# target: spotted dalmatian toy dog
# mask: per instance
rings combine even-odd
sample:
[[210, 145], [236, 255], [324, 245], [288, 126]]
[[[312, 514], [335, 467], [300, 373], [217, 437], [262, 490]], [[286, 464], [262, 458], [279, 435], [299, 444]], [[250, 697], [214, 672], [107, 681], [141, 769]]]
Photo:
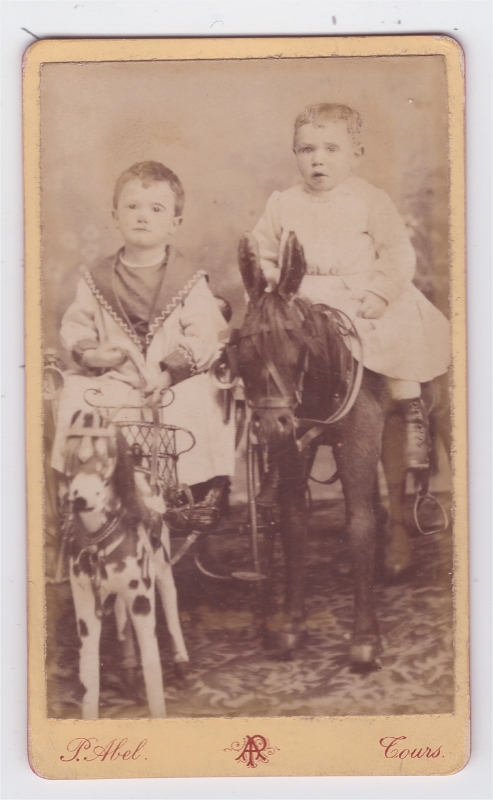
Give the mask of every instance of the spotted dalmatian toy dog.
[[81, 645], [79, 675], [85, 691], [82, 703], [83, 719], [98, 718], [100, 677], [99, 672], [99, 648], [104, 604], [111, 596], [115, 596], [115, 612], [119, 639], [124, 641], [128, 618], [136, 633], [150, 714], [154, 717], [164, 717], [166, 713], [161, 666], [156, 631], [155, 604], [156, 586], [160, 593], [175, 652], [175, 661], [179, 663], [189, 661], [179, 621], [176, 592], [169, 557], [169, 532], [161, 519], [166, 507], [161, 497], [152, 493], [143, 475], [135, 472], [124, 437], [118, 428], [96, 412], [76, 412], [67, 435], [64, 458], [68, 490], [67, 498], [68, 512], [65, 519], [63, 541], [69, 567], [69, 576]]

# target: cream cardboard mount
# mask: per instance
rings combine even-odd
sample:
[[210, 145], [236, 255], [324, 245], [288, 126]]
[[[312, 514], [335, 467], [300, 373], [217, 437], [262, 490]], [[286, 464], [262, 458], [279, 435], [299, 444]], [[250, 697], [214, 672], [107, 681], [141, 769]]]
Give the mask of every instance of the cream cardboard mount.
[[[199, 776], [444, 775], [460, 770], [469, 758], [468, 569], [466, 389], [464, 110], [463, 52], [455, 40], [442, 36], [334, 37], [307, 38], [78, 40], [40, 41], [24, 57], [24, 134], [29, 586], [29, 760], [37, 775], [54, 779]], [[345, 536], [343, 496], [336, 483], [311, 490], [306, 566], [304, 642], [278, 608], [269, 621], [272, 640], [281, 631], [296, 644], [277, 660], [263, 644], [261, 610], [267, 587], [273, 585], [273, 606], [282, 592], [285, 560], [278, 540], [271, 575], [261, 577], [269, 533], [279, 528], [275, 511], [266, 517], [255, 502], [262, 457], [248, 405], [242, 434], [243, 399], [231, 359], [198, 364], [188, 344], [183, 317], [199, 285], [204, 294], [188, 324], [195, 324], [214, 294], [207, 323], [223, 344], [229, 339], [226, 318], [240, 328], [247, 310], [236, 250], [243, 232], [254, 229], [272, 192], [303, 191], [292, 146], [293, 121], [304, 108], [321, 102], [348, 106], [362, 115], [364, 153], [357, 179], [388, 193], [418, 257], [414, 285], [451, 320], [451, 365], [445, 392], [448, 426], [432, 429], [435, 457], [429, 484], [415, 470], [407, 480], [402, 527], [386, 572], [374, 590], [382, 651], [376, 654], [371, 637], [353, 648], [353, 579], [358, 583]], [[129, 388], [140, 397], [150, 380], [136, 327], [121, 307], [114, 280], [122, 261], [122, 206], [111, 204], [116, 178], [133, 164], [166, 164], [185, 185], [185, 209], [172, 243], [186, 256], [183, 274], [168, 262], [168, 293], [156, 326], [176, 316], [185, 345], [168, 367], [181, 430], [172, 432], [166, 410], [147, 407], [118, 417], [128, 400], [129, 385], [115, 376], [113, 398], [87, 412], [87, 384], [80, 384], [81, 412], [60, 444], [64, 458], [71, 441], [80, 465], [64, 476], [53, 468], [52, 455], [67, 386], [84, 375], [97, 390], [106, 375], [63, 347], [59, 326], [78, 295], [78, 324], [97, 341], [110, 323], [129, 339], [123, 360], [142, 380]], [[179, 387], [194, 379], [200, 399], [215, 393], [222, 425], [235, 416], [240, 432], [230, 490], [231, 515], [208, 536], [191, 524], [161, 529], [163, 504], [174, 505], [162, 487], [177, 487], [185, 462], [169, 456], [187, 450], [186, 430], [197, 430], [211, 412], [201, 399], [190, 412]], [[122, 185], [141, 191], [143, 206], [128, 205], [129, 212], [160, 213], [178, 196], [166, 178], [127, 178]], [[140, 512], [133, 518], [108, 487], [131, 449]], [[263, 288], [251, 238], [243, 241], [243, 277], [252, 308]], [[300, 266], [300, 252], [292, 238], [283, 289], [291, 310], [290, 280]], [[334, 471], [329, 449], [320, 447], [312, 474], [321, 481]], [[378, 468], [380, 495], [392, 518], [392, 476]], [[202, 499], [185, 492], [177, 505], [185, 518]], [[431, 420], [444, 397], [422, 389]], [[368, 225], [365, 234], [379, 259], [386, 246]], [[289, 496], [283, 492], [280, 528], [290, 529]], [[95, 308], [87, 311], [81, 293], [81, 265], [90, 271], [84, 287]], [[88, 506], [88, 485], [107, 495], [101, 506]], [[119, 251], [105, 284], [100, 262]], [[324, 122], [306, 126], [326, 144]], [[323, 161], [313, 167], [314, 180], [325, 181]], [[284, 384], [275, 363], [269, 375], [278, 388]], [[350, 349], [357, 365], [365, 356], [352, 345]], [[348, 216], [362, 212], [353, 196]], [[305, 245], [307, 271], [316, 258]], [[205, 456], [191, 447], [192, 466]], [[322, 212], [313, 208], [314, 231]]]

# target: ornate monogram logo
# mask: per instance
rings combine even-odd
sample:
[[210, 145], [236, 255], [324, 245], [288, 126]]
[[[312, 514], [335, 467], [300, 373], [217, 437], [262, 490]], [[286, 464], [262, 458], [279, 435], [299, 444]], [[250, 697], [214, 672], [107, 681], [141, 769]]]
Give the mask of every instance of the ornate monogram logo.
[[257, 762], [266, 763], [270, 762], [268, 756], [272, 756], [275, 752], [281, 749], [272, 745], [266, 737], [257, 734], [252, 736], [246, 736], [241, 743], [237, 741], [232, 742], [230, 747], [224, 749], [224, 751], [238, 752], [239, 754], [235, 759], [238, 763], [242, 762], [249, 768], [257, 768]]

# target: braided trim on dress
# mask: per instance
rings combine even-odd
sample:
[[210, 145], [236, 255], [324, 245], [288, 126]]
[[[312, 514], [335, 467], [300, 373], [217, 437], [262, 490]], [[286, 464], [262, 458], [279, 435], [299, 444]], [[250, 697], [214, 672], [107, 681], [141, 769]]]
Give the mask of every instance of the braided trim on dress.
[[193, 287], [197, 283], [199, 279], [206, 276], [207, 274], [204, 270], [200, 270], [192, 276], [192, 277], [171, 301], [162, 312], [150, 325], [148, 333], [145, 340], [147, 346], [149, 345], [156, 329], [160, 324], [166, 320], [169, 315], [173, 312], [180, 303], [182, 303]]
[[197, 366], [192, 354], [183, 346], [179, 345], [178, 348], [180, 352], [184, 357], [189, 365], [191, 373], [191, 376], [195, 375], [198, 371]]
[[135, 333], [115, 311], [98, 290], [88, 269], [84, 268], [82, 273], [90, 289], [100, 304], [120, 327], [122, 327], [129, 337], [137, 346], [140, 352], [143, 352], [143, 348], [139, 339], [135, 334]]

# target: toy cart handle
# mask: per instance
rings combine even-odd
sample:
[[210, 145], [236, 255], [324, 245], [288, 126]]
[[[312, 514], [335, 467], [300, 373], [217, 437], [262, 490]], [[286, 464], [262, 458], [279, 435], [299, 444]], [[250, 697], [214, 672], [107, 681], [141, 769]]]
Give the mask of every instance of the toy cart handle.
[[[144, 403], [138, 405], [132, 404], [122, 404], [117, 406], [100, 404], [92, 401], [98, 396], [104, 395], [103, 394], [102, 390], [97, 388], [88, 388], [84, 393], [84, 400], [90, 407], [114, 412], [112, 415], [112, 420], [121, 410], [140, 410], [154, 408], [150, 404]], [[174, 402], [175, 396], [173, 390], [170, 388], [161, 390], [161, 394], [164, 398], [168, 393], [170, 397], [169, 402], [164, 403], [155, 407], [159, 410], [167, 408]], [[92, 400], [88, 398], [91, 394]]]

